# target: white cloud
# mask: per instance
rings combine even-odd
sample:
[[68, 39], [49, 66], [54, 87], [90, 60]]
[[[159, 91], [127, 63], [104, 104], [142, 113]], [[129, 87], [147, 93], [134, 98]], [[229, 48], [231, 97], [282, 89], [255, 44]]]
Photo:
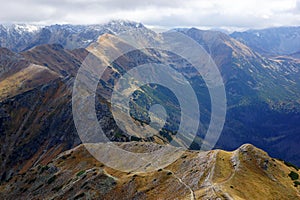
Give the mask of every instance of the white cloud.
[[186, 1], [178, 0], [103, 0], [23, 0], [8, 1], [0, 0], [1, 5], [0, 10], [0, 23], [42, 23], [46, 24], [53, 23], [66, 23], [81, 24], [102, 23], [114, 19], [125, 19], [142, 22], [147, 25], [167, 28], [177, 26], [187, 27], [191, 26], [202, 27], [214, 27], [259, 28], [271, 26], [281, 26], [300, 25], [300, 2], [295, 0], [263, 0], [265, 1], [253, 0], [244, 1], [238, 0], [184, 0]]

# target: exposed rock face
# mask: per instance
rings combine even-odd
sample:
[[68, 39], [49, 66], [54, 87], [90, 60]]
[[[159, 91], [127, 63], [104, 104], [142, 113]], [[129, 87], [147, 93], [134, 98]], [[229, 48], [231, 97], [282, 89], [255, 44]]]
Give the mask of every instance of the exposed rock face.
[[[93, 158], [85, 149], [83, 145], [77, 147], [61, 154], [46, 163], [30, 168], [22, 173], [15, 176], [12, 179], [0, 186], [0, 199], [17, 199], [21, 196], [30, 199], [83, 199], [87, 198], [96, 199], [275, 199], [298, 199], [300, 196], [300, 192], [299, 188], [295, 187], [293, 182], [288, 175], [292, 171], [296, 169], [286, 166], [283, 162], [271, 158], [264, 152], [251, 145], [247, 144], [232, 152], [227, 152], [220, 150], [216, 150], [207, 152], [189, 151], [185, 152], [179, 159], [167, 167], [146, 173], [127, 173], [115, 170], [106, 166]], [[157, 145], [152, 143], [131, 142], [119, 144], [129, 151], [137, 152], [146, 151]]]

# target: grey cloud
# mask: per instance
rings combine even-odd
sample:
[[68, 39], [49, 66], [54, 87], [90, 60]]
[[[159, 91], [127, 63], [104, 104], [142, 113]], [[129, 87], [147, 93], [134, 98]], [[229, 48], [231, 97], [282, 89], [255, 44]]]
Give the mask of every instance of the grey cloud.
[[99, 3], [102, 3], [106, 5], [104, 6], [108, 6], [112, 8], [119, 8], [132, 10], [132, 9], [152, 7], [163, 7], [170, 8], [179, 7], [183, 5], [188, 2], [190, 1], [188, 0], [184, 1], [180, 0], [172, 0], [168, 1], [160, 0], [125, 0], [127, 1], [121, 0], [100, 0]]
[[297, 1], [296, 3], [295, 12], [298, 14], [300, 14], [300, 1]]
[[[22, 0], [8, 1], [0, 0], [1, 5], [0, 10], [0, 23], [6, 22], [17, 23], [89, 23], [102, 23], [109, 20], [118, 18], [139, 21], [147, 25], [163, 27], [176, 27], [181, 26], [188, 27], [192, 26], [221, 27], [232, 27], [251, 28], [264, 27], [278, 25], [299, 25], [300, 1], [289, 10], [281, 12], [267, 8], [263, 5], [256, 7], [252, 0], [247, 3], [253, 4], [252, 11], [247, 8], [241, 7], [242, 4], [238, 1], [233, 6], [232, 1], [204, 0], [185, 0], [187, 1], [177, 0], [170, 1], [162, 0], [92, 0], [88, 1], [84, 0]], [[281, 1], [275, 0], [266, 0], [267, 5], [272, 5], [273, 1], [277, 3]], [[264, 13], [271, 16], [264, 18]], [[288, 0], [290, 4], [295, 1]]]
[[256, 28], [265, 27], [269, 24], [267, 19], [263, 19], [258, 17], [250, 16], [227, 16], [223, 14], [217, 13], [213, 13], [208, 15], [202, 16], [196, 16], [193, 18], [183, 18], [182, 16], [176, 15], [167, 16], [161, 20], [157, 21], [153, 20], [148, 20], [144, 22], [147, 23], [153, 26], [157, 25], [163, 27], [177, 27], [183, 25], [189, 27], [195, 27], [199, 26], [206, 27], [226, 27], [247, 28], [251, 27]]

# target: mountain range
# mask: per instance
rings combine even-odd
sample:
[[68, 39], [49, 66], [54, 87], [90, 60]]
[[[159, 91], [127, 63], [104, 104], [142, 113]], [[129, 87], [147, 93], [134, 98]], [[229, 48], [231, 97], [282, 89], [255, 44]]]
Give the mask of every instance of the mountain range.
[[[72, 115], [72, 90], [75, 77], [84, 59], [92, 53], [93, 45], [100, 44], [103, 37], [115, 37], [125, 31], [132, 32], [137, 39], [142, 36], [152, 41], [159, 35], [140, 23], [125, 21], [114, 21], [103, 25], [54, 25], [45, 27], [24, 25], [0, 25], [0, 108], [1, 194], [4, 199], [13, 199], [22, 193], [29, 198], [59, 198], [63, 196], [81, 198], [109, 198], [109, 197], [131, 199], [155, 198], [154, 193], [166, 191], [178, 190], [174, 195], [183, 198], [197, 198], [246, 199], [261, 199], [259, 195], [264, 195], [266, 200], [276, 196], [280, 199], [299, 199], [298, 183], [287, 175], [297, 170], [289, 162], [300, 165], [300, 160], [298, 144], [299, 139], [300, 97], [300, 87], [299, 72], [300, 66], [298, 38], [299, 27], [246, 31], [229, 35], [216, 31], [205, 31], [194, 28], [174, 30], [192, 38], [209, 53], [220, 71], [225, 85], [227, 100], [227, 113], [223, 131], [215, 148], [230, 151], [237, 149], [235, 153], [216, 150], [205, 152], [190, 151], [186, 153], [185, 158], [174, 163], [168, 168], [148, 174], [124, 174], [95, 161], [84, 149], [77, 134]], [[131, 114], [137, 123], [149, 123], [147, 114], [143, 112], [149, 104], [165, 104], [173, 115], [159, 134], [152, 137], [143, 137], [142, 133], [133, 137], [120, 130], [113, 118], [111, 111], [111, 102], [107, 100], [107, 96], [111, 95], [114, 84], [124, 71], [150, 60], [159, 63], [168, 62], [182, 73], [191, 83], [200, 101], [201, 125], [190, 150], [199, 150], [210, 120], [210, 102], [207, 88], [199, 74], [195, 73], [188, 62], [170, 53], [148, 50], [144, 52], [136, 50], [117, 59], [106, 72], [98, 86], [96, 101], [96, 110], [98, 119], [109, 139], [115, 142], [125, 142], [132, 146], [145, 143], [167, 144], [171, 138], [180, 143], [185, 143], [175, 136], [178, 113], [178, 103], [174, 97], [163, 89], [150, 85], [141, 89], [133, 102], [137, 111]], [[272, 157], [284, 159], [286, 164], [282, 161], [272, 159], [259, 149], [244, 143], [250, 143], [268, 152]], [[56, 191], [55, 196], [40, 191]], [[79, 167], [74, 163], [87, 159]], [[267, 188], [258, 192], [255, 188], [261, 188], [263, 184]], [[246, 182], [250, 179], [258, 183]], [[94, 183], [100, 180], [100, 186]], [[200, 156], [203, 160], [195, 161]], [[102, 56], [95, 55], [99, 60]], [[236, 167], [239, 159], [241, 164]]]
[[18, 52], [24, 51], [29, 49], [35, 46], [46, 44], [59, 44], [68, 49], [85, 48], [90, 44], [98, 39], [99, 35], [106, 33], [115, 34], [126, 30], [133, 30], [136, 28], [145, 28], [141, 23], [137, 23], [129, 21], [116, 20], [102, 25], [67, 25], [69, 24], [61, 25], [40, 26], [38, 25], [14, 24], [6, 25], [0, 25], [0, 46], [8, 48], [13, 51]]

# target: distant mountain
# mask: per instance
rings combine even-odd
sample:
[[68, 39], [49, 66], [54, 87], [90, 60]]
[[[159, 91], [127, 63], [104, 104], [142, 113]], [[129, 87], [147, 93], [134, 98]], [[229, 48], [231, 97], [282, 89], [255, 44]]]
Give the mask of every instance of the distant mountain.
[[296, 58], [300, 60], [300, 51], [296, 52], [292, 54], [290, 54], [290, 56]]
[[40, 31], [41, 27], [32, 25], [17, 25], [11, 24], [13, 25], [0, 25], [0, 47], [5, 47], [10, 49], [14, 51], [20, 51], [25, 47], [26, 47], [29, 42], [33, 39], [34, 35], [35, 35]]
[[[215, 150], [206, 152], [192, 151], [185, 152], [177, 161], [166, 167], [143, 173], [117, 171], [94, 159], [82, 145], [58, 155], [47, 163], [41, 163], [15, 176], [0, 186], [0, 199], [17, 199], [21, 196], [28, 199], [108, 199], [144, 199], [150, 200], [155, 199], [249, 199], [257, 200], [266, 199], [299, 199], [300, 194], [299, 171], [289, 164], [270, 157], [263, 151], [247, 143], [233, 152]], [[118, 145], [132, 152], [147, 152], [158, 146], [152, 143], [131, 142]], [[150, 163], [140, 168], [153, 168]], [[93, 148], [99, 148], [104, 144], [96, 144]], [[128, 160], [129, 163], [135, 160]]]
[[19, 52], [26, 50], [38, 45], [47, 44], [59, 44], [68, 49], [85, 48], [90, 44], [98, 39], [98, 37], [104, 33], [116, 34], [126, 30], [134, 31], [143, 29], [144, 31], [149, 32], [150, 30], [146, 29], [141, 23], [119, 20], [115, 20], [105, 24], [93, 25], [71, 25], [67, 24], [63, 25], [39, 26], [33, 25], [0, 25], [0, 47], [5, 47], [11, 49], [12, 51]]
[[259, 30], [250, 30], [243, 32], [235, 32], [229, 35], [236, 39], [245, 44], [254, 50], [264, 55], [283, 55], [292, 54], [300, 51], [300, 27], [280, 27], [278, 28], [271, 28]]

